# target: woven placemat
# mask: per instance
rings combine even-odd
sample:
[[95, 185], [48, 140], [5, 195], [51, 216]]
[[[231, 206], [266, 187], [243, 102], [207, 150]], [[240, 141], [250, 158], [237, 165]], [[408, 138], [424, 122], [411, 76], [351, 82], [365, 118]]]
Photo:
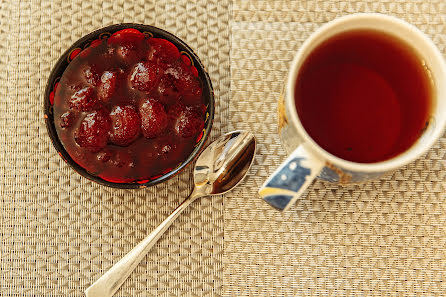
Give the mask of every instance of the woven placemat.
[[446, 56], [446, 4], [445, 0], [429, 1], [401, 1], [381, 0], [359, 1], [249, 1], [237, 0], [233, 3], [231, 25], [231, 128], [245, 128], [255, 132], [259, 141], [259, 153], [249, 179], [235, 191], [228, 194], [225, 203], [224, 262], [224, 296], [446, 296], [446, 137], [442, 138], [424, 157], [382, 179], [359, 186], [339, 187], [316, 181], [290, 211], [282, 213], [273, 210], [257, 197], [257, 190], [266, 178], [286, 157], [277, 135], [276, 103], [291, 60], [302, 42], [322, 24], [342, 15], [358, 12], [379, 12], [394, 15], [410, 22], [429, 35], [442, 52]]
[[257, 189], [286, 156], [276, 133], [276, 101], [292, 57], [304, 40], [319, 26], [341, 15], [370, 11], [395, 15], [416, 25], [430, 36], [444, 54], [446, 45], [446, 5], [443, 0], [431, 1], [406, 0], [340, 1], [194, 1], [101, 1], [61, 0], [17, 1], [0, 1], [0, 176], [0, 296], [83, 296], [83, 290], [125, 254], [179, 204], [191, 189], [190, 169], [163, 185], [138, 191], [114, 190], [94, 184], [76, 174], [58, 157], [47, 136], [43, 121], [42, 102], [46, 80], [59, 55], [73, 42], [90, 31], [113, 23], [130, 22], [153, 24], [176, 34], [196, 50], [210, 72], [218, 100], [213, 137], [231, 129], [248, 129], [256, 133], [259, 142], [257, 158], [248, 178], [224, 199], [205, 199], [192, 205], [169, 230], [126, 282], [117, 296], [446, 296], [446, 206], [446, 137], [442, 138], [425, 157], [380, 180], [359, 186], [337, 187], [317, 181], [289, 212], [278, 213], [257, 198]]
[[[213, 137], [227, 130], [229, 106], [229, 1], [214, 0], [184, 1], [173, 0], [151, 1], [54, 0], [20, 1], [0, 1], [0, 136], [0, 296], [84, 296], [83, 291], [141, 240], [169, 214], [190, 193], [192, 182], [189, 169], [166, 183], [149, 189], [137, 190], [118, 190], [97, 185], [78, 175], [58, 156], [47, 135], [43, 119], [43, 92], [51, 69], [61, 54], [78, 38], [98, 28], [115, 23], [132, 22], [154, 25], [173, 33], [188, 43], [198, 54], [209, 71], [214, 86], [217, 102]], [[116, 296], [221, 296], [223, 245], [223, 199], [218, 197], [212, 200], [204, 199], [195, 203], [178, 219], [124, 284]]]

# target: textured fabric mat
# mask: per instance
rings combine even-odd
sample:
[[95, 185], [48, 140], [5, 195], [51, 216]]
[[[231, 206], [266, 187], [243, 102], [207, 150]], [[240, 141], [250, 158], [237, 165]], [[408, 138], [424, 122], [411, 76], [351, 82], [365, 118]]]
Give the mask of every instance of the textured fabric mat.
[[[141, 240], [169, 214], [189, 193], [191, 186], [190, 169], [166, 183], [153, 188], [140, 190], [116, 190], [97, 185], [80, 176], [68, 167], [57, 154], [47, 135], [43, 119], [43, 97], [46, 81], [54, 64], [62, 53], [81, 36], [106, 25], [122, 22], [134, 22], [154, 25], [172, 32], [188, 43], [198, 54], [210, 72], [217, 98], [216, 117], [213, 129], [213, 137], [227, 130], [229, 106], [229, 1], [214, 0], [186, 1], [171, 0], [155, 1], [102, 1], [68, 0], [0, 1], [0, 42], [0, 168], [0, 296], [84, 296], [83, 291]], [[195, 203], [177, 220], [125, 283], [116, 296], [221, 296], [223, 244], [223, 199], [218, 197], [212, 200], [204, 199]]]
[[442, 52], [446, 56], [446, 4], [445, 0], [429, 1], [391, 1], [387, 0], [359, 1], [249, 1], [237, 0], [233, 3], [231, 23], [231, 127], [244, 128], [254, 131], [259, 139], [259, 153], [250, 178], [244, 185], [228, 195], [225, 202], [224, 263], [224, 296], [446, 296], [446, 137], [441, 138], [425, 157], [377, 181], [358, 186], [338, 187], [316, 181], [292, 209], [284, 213], [274, 211], [256, 196], [257, 189], [286, 156], [277, 135], [276, 103], [290, 62], [302, 42], [322, 24], [342, 15], [358, 12], [381, 12], [397, 16], [414, 24], [430, 36]]
[[90, 31], [113, 23], [130, 22], [153, 24], [176, 34], [196, 50], [209, 70], [216, 92], [217, 108], [213, 137], [233, 129], [249, 129], [256, 133], [259, 142], [257, 158], [248, 179], [224, 198], [205, 199], [195, 203], [173, 225], [125, 283], [116, 296], [446, 296], [446, 288], [446, 140], [445, 136], [421, 159], [377, 181], [359, 186], [337, 187], [317, 181], [289, 212], [279, 213], [263, 203], [257, 196], [258, 187], [286, 156], [276, 133], [276, 101], [290, 62], [299, 46], [318, 26], [341, 15], [366, 11], [392, 14], [411, 22], [429, 35], [446, 56], [446, 4], [444, 0], [430, 1], [409, 0], [337, 1], [220, 1], [216, 0], [182, 1], [165, 0], [111, 1], [54, 0], [0, 1], [0, 203], [0, 296], [83, 296], [83, 291], [136, 244], [174, 209], [191, 190], [190, 169], [163, 185], [138, 191], [109, 189], [90, 182], [73, 172], [58, 156], [49, 141], [43, 121], [42, 102], [46, 80], [59, 55], [73, 42]]

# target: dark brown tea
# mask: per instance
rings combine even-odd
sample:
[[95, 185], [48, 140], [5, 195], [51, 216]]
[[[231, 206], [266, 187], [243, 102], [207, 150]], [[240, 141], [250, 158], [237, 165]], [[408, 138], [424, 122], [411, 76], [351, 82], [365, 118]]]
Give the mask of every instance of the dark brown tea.
[[368, 30], [357, 30], [339, 34], [319, 45], [309, 56], [304, 63], [297, 77], [295, 93], [295, 102], [299, 117], [306, 131], [320, 146], [330, 153], [343, 159], [361, 163], [369, 163], [387, 160], [405, 151], [413, 145], [426, 125], [431, 111], [432, 84], [421, 59], [411, 47], [398, 39], [384, 33]]

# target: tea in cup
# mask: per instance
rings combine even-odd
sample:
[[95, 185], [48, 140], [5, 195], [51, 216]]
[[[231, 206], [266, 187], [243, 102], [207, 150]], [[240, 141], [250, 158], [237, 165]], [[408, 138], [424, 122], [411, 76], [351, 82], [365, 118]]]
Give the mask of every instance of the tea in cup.
[[339, 18], [323, 26], [306, 40], [293, 60], [283, 92], [279, 100], [279, 132], [282, 142], [290, 155], [266, 181], [259, 191], [260, 196], [273, 207], [282, 210], [288, 209], [316, 177], [331, 182], [343, 184], [367, 181], [407, 164], [425, 153], [443, 133], [446, 121], [446, 64], [441, 54], [431, 40], [415, 27], [397, 18], [379, 14], [357, 14]]

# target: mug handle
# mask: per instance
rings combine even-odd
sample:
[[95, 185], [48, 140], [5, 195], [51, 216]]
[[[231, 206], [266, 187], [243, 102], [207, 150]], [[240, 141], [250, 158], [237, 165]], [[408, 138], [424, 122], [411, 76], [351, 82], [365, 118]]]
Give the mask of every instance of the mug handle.
[[282, 211], [286, 210], [291, 207], [321, 171], [324, 166], [324, 161], [311, 154], [300, 145], [289, 156], [264, 183], [259, 190], [259, 194], [263, 199], [266, 202], [275, 208]]

